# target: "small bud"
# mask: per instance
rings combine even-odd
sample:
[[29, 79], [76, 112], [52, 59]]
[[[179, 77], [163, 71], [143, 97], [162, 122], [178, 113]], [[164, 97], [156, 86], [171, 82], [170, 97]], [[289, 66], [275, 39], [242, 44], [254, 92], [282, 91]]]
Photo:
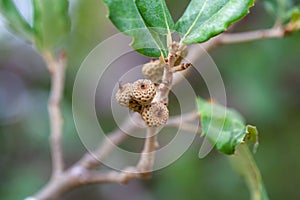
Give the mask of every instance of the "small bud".
[[161, 63], [160, 60], [158, 60], [144, 64], [143, 69], [142, 67], [142, 72], [145, 77], [150, 80], [154, 83], [157, 84], [161, 83], [164, 70], [164, 68], [165, 64]]
[[186, 69], [191, 66], [191, 63], [183, 63], [179, 65], [172, 68], [171, 71], [171, 72], [175, 73], [174, 72], [182, 71]]

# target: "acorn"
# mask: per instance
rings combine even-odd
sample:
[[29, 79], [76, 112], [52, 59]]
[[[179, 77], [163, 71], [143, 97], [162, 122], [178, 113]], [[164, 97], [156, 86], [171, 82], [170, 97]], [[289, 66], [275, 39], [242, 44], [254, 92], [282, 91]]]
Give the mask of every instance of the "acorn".
[[131, 95], [132, 99], [137, 101], [137, 102], [143, 106], [150, 104], [156, 93], [156, 88], [153, 82], [147, 79], [139, 79], [132, 84], [131, 91]]
[[123, 85], [119, 85], [119, 90], [117, 91], [116, 96], [115, 96], [118, 103], [122, 106], [129, 107], [129, 103], [132, 98], [131, 95], [132, 88], [132, 84], [131, 83], [127, 83]]
[[156, 61], [152, 61], [143, 65], [142, 72], [145, 77], [150, 80], [154, 83], [157, 84], [161, 83], [164, 70], [164, 68], [165, 64], [160, 62], [160, 60], [154, 60]]
[[166, 124], [167, 121], [169, 117], [169, 112], [167, 107], [165, 104], [158, 102], [154, 102], [144, 107], [142, 112], [141, 114], [143, 119], [147, 125], [147, 126], [152, 127], [158, 127], [162, 125]]

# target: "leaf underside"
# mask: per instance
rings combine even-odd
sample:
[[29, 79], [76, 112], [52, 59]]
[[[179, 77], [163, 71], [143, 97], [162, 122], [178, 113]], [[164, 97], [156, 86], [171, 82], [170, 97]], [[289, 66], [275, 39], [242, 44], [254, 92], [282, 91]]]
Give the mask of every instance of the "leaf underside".
[[198, 97], [197, 101], [198, 111], [201, 117], [201, 123], [202, 131], [205, 137], [214, 145], [217, 150], [222, 152], [226, 154], [233, 154], [237, 146], [246, 141], [255, 144], [255, 149], [257, 146], [257, 131], [252, 131], [257, 128], [251, 126], [246, 126], [243, 119], [241, 115], [234, 110], [233, 109], [229, 109], [221, 105], [213, 104], [202, 99]]
[[182, 16], [176, 24], [176, 29], [182, 37], [183, 43], [188, 44], [198, 43], [206, 41], [212, 37], [218, 34], [223, 32], [234, 22], [242, 18], [249, 12], [249, 8], [254, 5], [254, 0], [192, 0]]
[[248, 144], [242, 144], [237, 147], [236, 152], [234, 155], [228, 157], [229, 160], [237, 172], [242, 176], [246, 183], [248, 187], [251, 197], [252, 200], [269, 200], [268, 195], [265, 187], [258, 167], [257, 166], [255, 161], [247, 145]]
[[33, 28], [35, 32], [35, 42], [38, 48], [42, 50], [55, 50], [55, 48], [60, 47], [65, 44], [62, 43], [70, 31], [70, 19], [68, 13], [69, 4], [68, 0], [54, 0], [50, 1], [38, 0], [32, 0], [33, 4], [34, 14]]
[[1, 13], [6, 21], [6, 24], [9, 29], [10, 30], [17, 35], [26, 40], [32, 42], [34, 37], [34, 32], [32, 28], [28, 23], [22, 16], [16, 6], [13, 0], [0, 0], [0, 9]]
[[198, 110], [201, 120], [202, 131], [205, 137], [207, 137], [210, 142], [214, 144], [216, 149], [226, 154], [231, 154], [227, 157], [237, 171], [244, 179], [249, 189], [251, 195], [251, 199], [255, 200], [259, 199], [264, 200], [268, 200], [268, 196], [262, 180], [260, 172], [250, 151], [248, 145], [254, 145], [254, 150], [255, 152], [258, 145], [258, 132], [255, 126], [249, 125], [245, 126], [243, 118], [235, 110], [229, 109], [221, 105], [211, 103], [199, 98], [197, 100]]
[[164, 0], [136, 0], [136, 5], [145, 23], [146, 23], [148, 27], [150, 27], [154, 28], [158, 32], [165, 35], [169, 33], [170, 32], [174, 31], [174, 23], [172, 18], [169, 12], [166, 4]]

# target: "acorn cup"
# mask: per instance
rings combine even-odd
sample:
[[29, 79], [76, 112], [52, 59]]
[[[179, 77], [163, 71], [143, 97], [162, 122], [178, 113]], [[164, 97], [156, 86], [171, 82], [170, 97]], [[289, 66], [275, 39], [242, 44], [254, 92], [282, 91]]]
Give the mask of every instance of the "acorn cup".
[[116, 101], [122, 106], [129, 107], [129, 103], [132, 98], [131, 95], [132, 85], [131, 83], [127, 83], [122, 86], [123, 85], [119, 85], [119, 90], [117, 92], [115, 98], [116, 96]]
[[162, 103], [158, 102], [154, 102], [144, 107], [141, 115], [147, 126], [152, 127], [158, 127], [162, 125], [166, 124], [167, 121], [169, 117], [169, 112], [167, 106]]
[[128, 83], [122, 86], [120, 85], [118, 90], [116, 94], [116, 99], [119, 104], [128, 108], [133, 111], [138, 112], [141, 114], [143, 120], [144, 120], [148, 127], [158, 127], [164, 125], [167, 121], [169, 117], [169, 113], [168, 109], [166, 105], [160, 102], [152, 102], [153, 99], [156, 93], [156, 87], [153, 82], [147, 79], [140, 79], [132, 83]]
[[144, 106], [149, 104], [152, 100], [154, 97], [156, 93], [156, 88], [153, 82], [147, 79], [140, 79], [136, 81], [132, 84], [131, 93], [131, 95], [132, 99], [136, 100], [138, 103]]

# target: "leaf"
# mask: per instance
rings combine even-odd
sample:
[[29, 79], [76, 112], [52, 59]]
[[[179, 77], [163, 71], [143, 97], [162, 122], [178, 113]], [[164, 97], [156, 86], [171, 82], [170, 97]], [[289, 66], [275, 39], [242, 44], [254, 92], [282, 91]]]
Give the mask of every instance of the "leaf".
[[234, 155], [228, 156], [229, 160], [236, 170], [245, 180], [249, 189], [251, 195], [251, 199], [254, 200], [267, 200], [269, 199], [264, 185], [262, 179], [260, 172], [250, 151], [248, 147], [245, 143], [238, 146]]
[[136, 0], [136, 4], [139, 11], [144, 21], [147, 25], [147, 26], [152, 27], [159, 32], [163, 34], [170, 34], [170, 32], [174, 31], [174, 23], [169, 11], [164, 0]]
[[247, 125], [245, 127], [243, 118], [235, 110], [229, 109], [221, 105], [211, 103], [199, 98], [197, 100], [199, 115], [200, 113], [202, 130], [203, 134], [215, 145], [216, 149], [226, 154], [234, 154], [227, 157], [235, 168], [237, 172], [241, 174], [247, 184], [253, 200], [268, 200], [268, 196], [261, 177], [260, 172], [250, 151], [247, 144], [254, 145], [253, 149], [255, 152], [258, 145], [258, 132], [255, 126]]
[[217, 150], [222, 152], [226, 154], [234, 154], [235, 150], [238, 145], [247, 141], [254, 144], [254, 150], [256, 149], [258, 144], [257, 139], [258, 138], [256, 128], [252, 126], [245, 126], [244, 120], [241, 115], [234, 110], [233, 109], [229, 109], [221, 105], [211, 103], [204, 100], [198, 97], [197, 101], [198, 111], [200, 115], [201, 119], [201, 123], [202, 131], [205, 137], [214, 145]]
[[[131, 45], [135, 50], [144, 55], [151, 57], [159, 57], [162, 53], [165, 57], [167, 54], [167, 44], [166, 35], [170, 27], [173, 27], [172, 22], [170, 16], [167, 11], [165, 3], [161, 0], [151, 0], [150, 3], [145, 1], [139, 0], [104, 0], [109, 10], [109, 18], [112, 22], [120, 31], [129, 36], [133, 38]], [[166, 15], [164, 18], [160, 18], [162, 15]], [[160, 20], [155, 20], [159, 18]]]
[[34, 16], [33, 26], [35, 33], [35, 38], [36, 46], [41, 50], [47, 50], [54, 51], [56, 48], [64, 46], [66, 41], [66, 37], [70, 32], [70, 21], [68, 13], [69, 5], [68, 0], [54, 0], [50, 1], [40, 0], [32, 0], [33, 4]]
[[1, 13], [6, 21], [8, 28], [14, 33], [24, 39], [33, 42], [34, 32], [32, 28], [28, 23], [22, 16], [16, 6], [13, 0], [0, 0], [0, 9]]
[[278, 20], [282, 22], [286, 20], [286, 16], [287, 12], [291, 9], [293, 4], [293, 0], [264, 0], [263, 3], [264, 6], [267, 12], [272, 16]]
[[298, 31], [300, 30], [300, 6], [296, 7], [293, 7], [288, 13], [287, 11], [286, 17], [286, 21], [287, 21], [285, 29], [287, 32], [291, 32]]
[[255, 153], [258, 147], [258, 131], [256, 127], [251, 125], [247, 125], [246, 128], [246, 134], [244, 138], [244, 141], [248, 143], [246, 144], [253, 145], [252, 151], [254, 152], [252, 153]]
[[254, 0], [191, 0], [191, 1], [185, 12], [176, 24], [176, 30], [181, 34], [183, 43], [188, 44], [198, 43], [206, 41], [212, 37], [223, 32], [234, 22], [240, 19], [245, 16], [249, 12], [249, 8], [254, 5]]

